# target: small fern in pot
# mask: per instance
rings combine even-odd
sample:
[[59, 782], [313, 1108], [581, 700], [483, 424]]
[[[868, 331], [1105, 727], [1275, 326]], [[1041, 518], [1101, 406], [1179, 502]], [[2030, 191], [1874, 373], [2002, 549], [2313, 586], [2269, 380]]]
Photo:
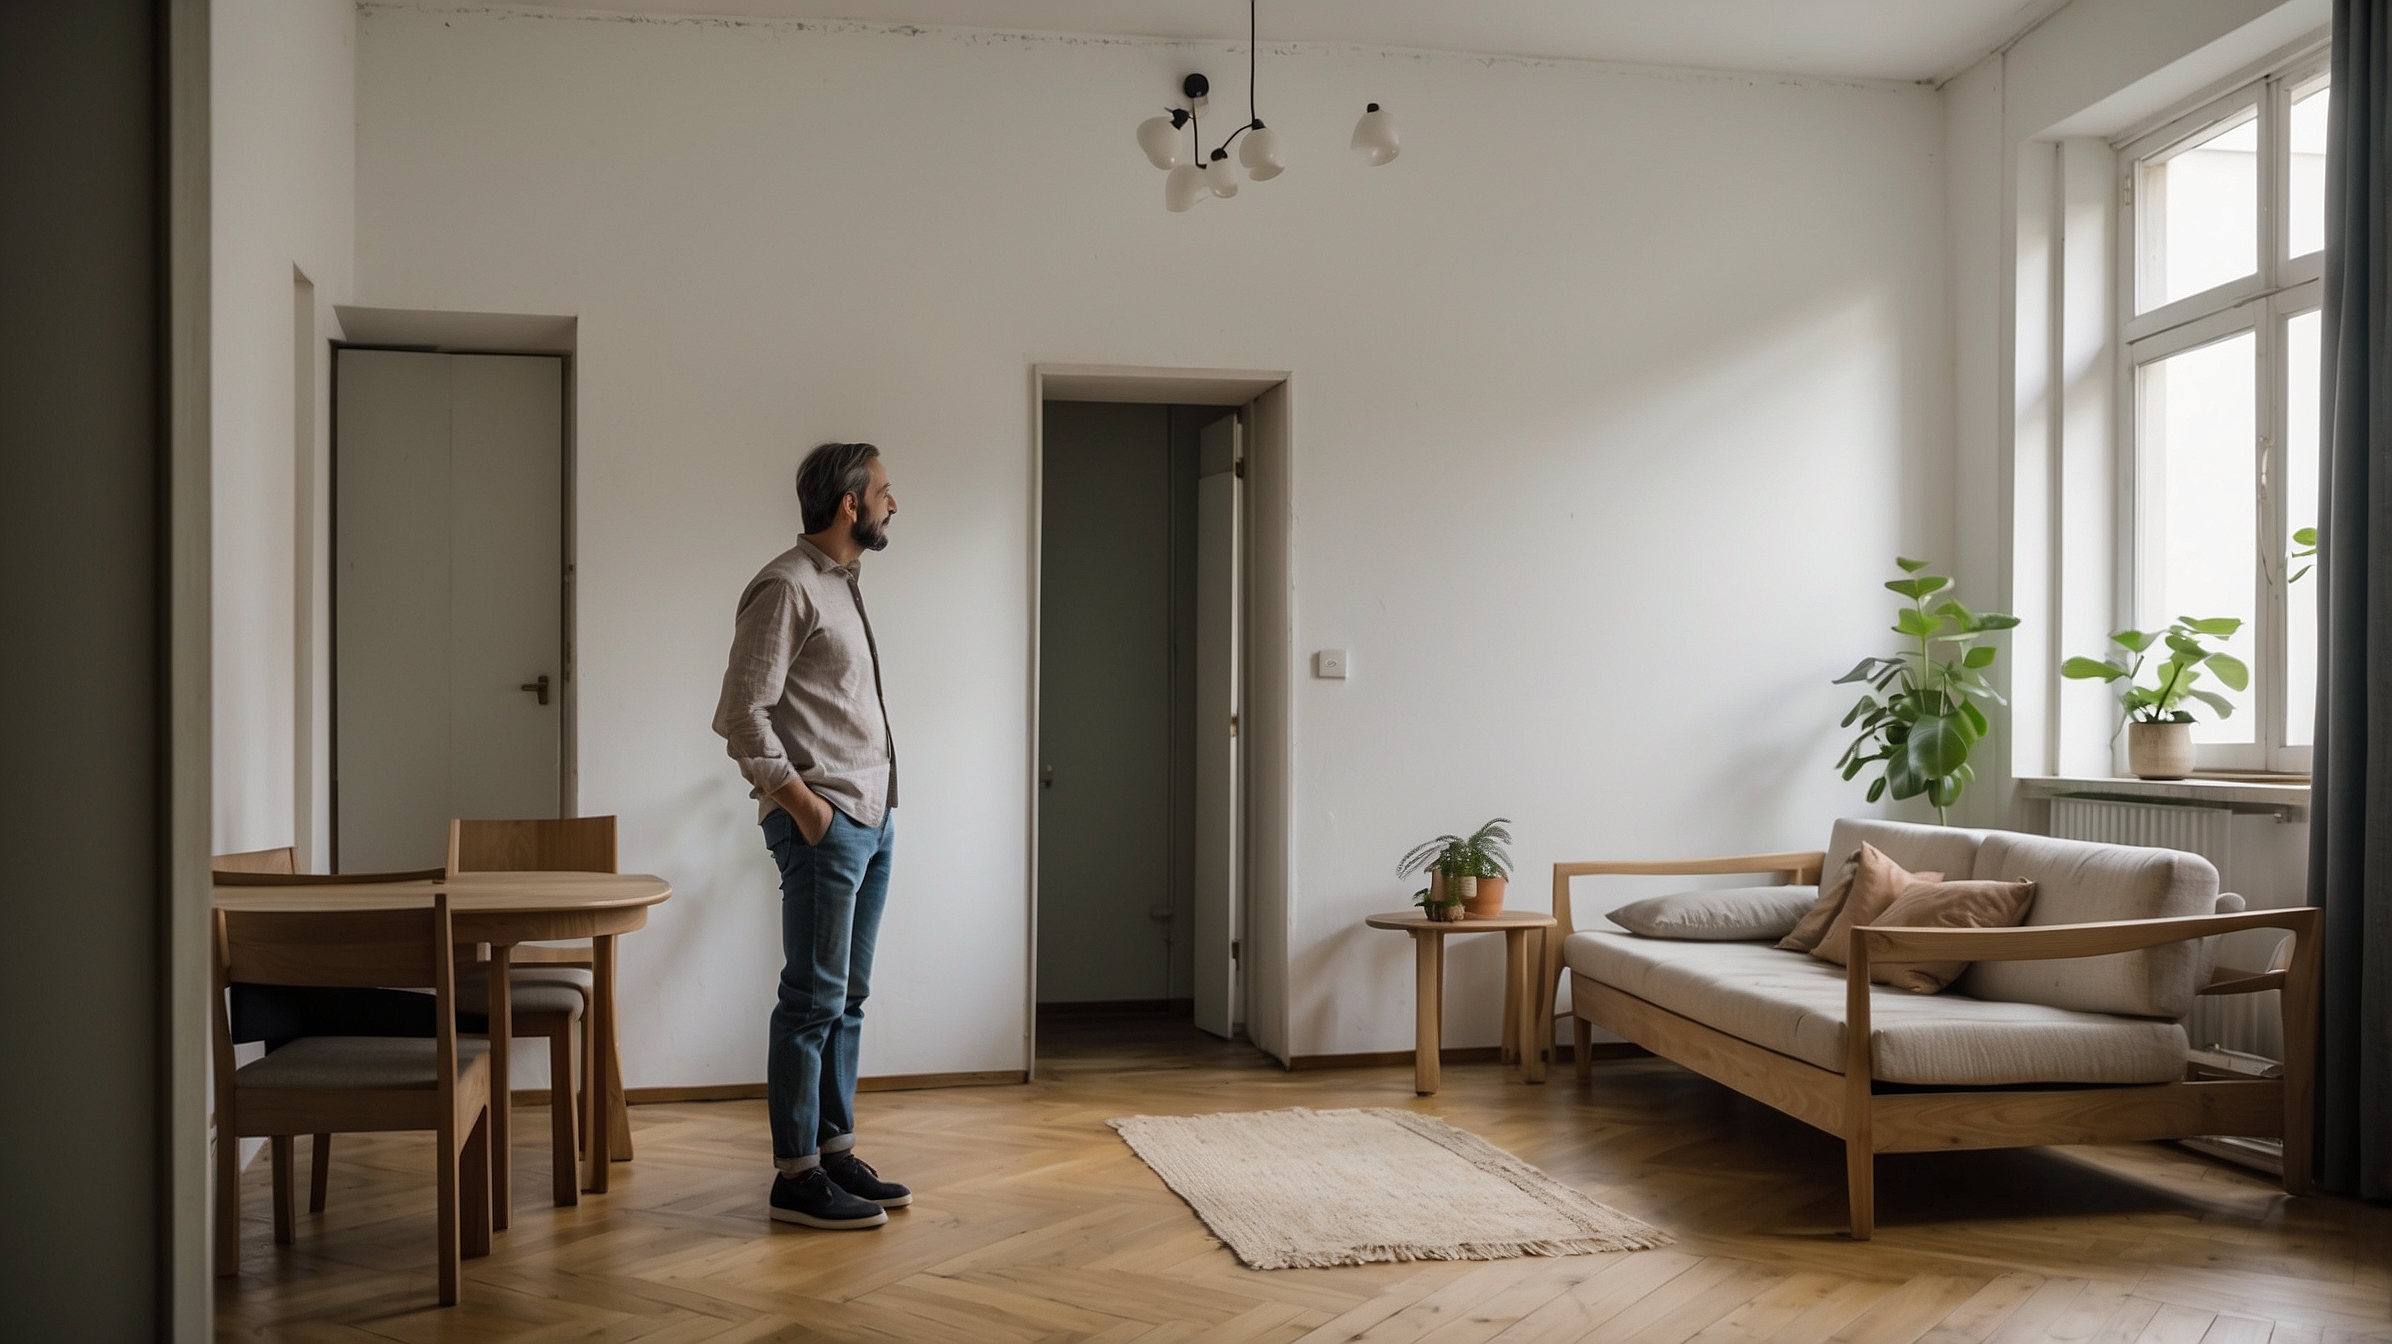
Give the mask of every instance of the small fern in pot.
[[1415, 900], [1432, 919], [1443, 921], [1493, 917], [1501, 913], [1510, 870], [1508, 819], [1496, 817], [1468, 836], [1442, 835], [1412, 849], [1398, 865], [1399, 877], [1425, 871], [1430, 877], [1430, 886], [1415, 893]]

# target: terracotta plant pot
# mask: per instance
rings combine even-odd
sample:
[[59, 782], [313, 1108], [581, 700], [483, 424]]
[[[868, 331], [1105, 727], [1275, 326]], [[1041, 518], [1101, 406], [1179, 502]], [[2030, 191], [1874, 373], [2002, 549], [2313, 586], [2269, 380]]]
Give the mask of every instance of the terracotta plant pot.
[[1509, 879], [1501, 877], [1480, 877], [1475, 880], [1475, 895], [1465, 900], [1463, 907], [1467, 919], [1492, 918], [1501, 915]]
[[1431, 873], [1431, 912], [1442, 920], [1457, 922], [1469, 917], [1472, 904], [1484, 887], [1483, 880], [1470, 877], [1454, 878], [1442, 873]]
[[2129, 770], [2138, 778], [2149, 780], [2185, 779], [2192, 772], [2195, 757], [2190, 724], [2179, 722], [2146, 723], [2133, 722], [2128, 725]]

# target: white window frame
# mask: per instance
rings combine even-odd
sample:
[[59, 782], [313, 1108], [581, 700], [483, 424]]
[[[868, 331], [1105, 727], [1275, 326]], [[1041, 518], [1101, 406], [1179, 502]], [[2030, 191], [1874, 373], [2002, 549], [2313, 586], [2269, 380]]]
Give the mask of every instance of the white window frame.
[[[2119, 493], [2119, 607], [2139, 629], [2161, 628], [2177, 615], [2204, 615], [2161, 610], [2139, 576], [2158, 571], [2160, 538], [2138, 487], [2151, 476], [2143, 457], [2140, 369], [2146, 364], [2249, 332], [2255, 334], [2255, 432], [2252, 458], [2258, 510], [2252, 695], [2246, 710], [2254, 719], [2253, 742], [2199, 745], [2196, 764], [2203, 771], [2308, 774], [2312, 748], [2285, 744], [2289, 527], [2283, 490], [2290, 405], [2284, 342], [2286, 322], [2321, 305], [2322, 251], [2285, 258], [2289, 207], [2289, 112], [2294, 93], [2326, 73], [2328, 54], [2322, 47], [2302, 53], [2186, 113], [2112, 142], [2117, 154], [2121, 204], [2115, 271]], [[2135, 188], [2142, 163], [2201, 136], [2248, 111], [2259, 118], [2257, 265], [2249, 275], [2138, 313], [2142, 237]]]

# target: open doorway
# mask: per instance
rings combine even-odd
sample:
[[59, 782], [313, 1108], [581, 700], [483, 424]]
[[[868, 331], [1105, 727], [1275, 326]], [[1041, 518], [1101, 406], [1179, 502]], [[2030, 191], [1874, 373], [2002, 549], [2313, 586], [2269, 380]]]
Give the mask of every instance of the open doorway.
[[1237, 410], [1219, 406], [1051, 401], [1043, 408], [1039, 830], [1046, 841], [1039, 870], [1036, 998], [1041, 1014], [1151, 1015], [1191, 1022], [1218, 1037], [1234, 1037], [1245, 1020], [1236, 984], [1238, 922], [1236, 773], [1238, 514]]
[[1035, 657], [1031, 1009], [1032, 1068], [1041, 1034], [1082, 1047], [1118, 1038], [1204, 1049], [1243, 1039], [1283, 1058], [1287, 677], [1284, 451], [1262, 490], [1257, 450], [1285, 443], [1285, 375], [1175, 375], [1159, 371], [1061, 370], [1040, 370]]

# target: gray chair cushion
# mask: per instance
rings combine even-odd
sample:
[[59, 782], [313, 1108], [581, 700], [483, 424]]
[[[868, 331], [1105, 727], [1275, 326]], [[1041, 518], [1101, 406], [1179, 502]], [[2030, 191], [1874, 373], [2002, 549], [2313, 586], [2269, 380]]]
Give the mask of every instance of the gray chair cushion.
[[[429, 1090], [437, 1085], [436, 1042], [429, 1038], [391, 1037], [306, 1037], [290, 1043], [237, 1070], [234, 1083], [241, 1088], [284, 1090]], [[488, 1051], [487, 1041], [460, 1039], [456, 1042], [459, 1073]]]
[[[1987, 880], [2033, 879], [2038, 892], [2025, 924], [2035, 926], [2207, 915], [2216, 911], [2218, 892], [2217, 870], [2204, 858], [2183, 851], [2115, 845], [2000, 832], [1990, 835], [1979, 849], [1972, 877]], [[2189, 1012], [2201, 980], [2204, 950], [2197, 940], [2121, 954], [2063, 960], [1977, 962], [1955, 987], [1977, 999], [2046, 1005], [2057, 1008], [2178, 1020]]]
[[[582, 991], [569, 983], [558, 983], [510, 977], [510, 1006], [514, 1015], [548, 1012], [572, 1015], [582, 1012], [585, 1001]], [[456, 1002], [460, 1013], [486, 1016], [488, 1009], [488, 979], [486, 973], [458, 979]]]
[[1807, 885], [1717, 889], [1680, 893], [1634, 900], [1607, 913], [1606, 919], [1630, 932], [1652, 938], [1712, 941], [1775, 940], [1785, 937], [1817, 899], [1818, 887]]
[[[1885, 986], [1871, 986], [1870, 1003], [1875, 1078], [1899, 1083], [1952, 1086], [2051, 1083], [2137, 1084], [2173, 1081], [2182, 1078], [2188, 1044], [2177, 1023], [2079, 1012], [2030, 1003], [1974, 1001], [1954, 992], [1923, 996]], [[1573, 971], [1765, 1049], [1838, 1073], [1844, 1069], [1846, 984], [1843, 968], [1761, 943], [1656, 941], [1603, 930], [1573, 934], [1564, 944], [1564, 961]]]

